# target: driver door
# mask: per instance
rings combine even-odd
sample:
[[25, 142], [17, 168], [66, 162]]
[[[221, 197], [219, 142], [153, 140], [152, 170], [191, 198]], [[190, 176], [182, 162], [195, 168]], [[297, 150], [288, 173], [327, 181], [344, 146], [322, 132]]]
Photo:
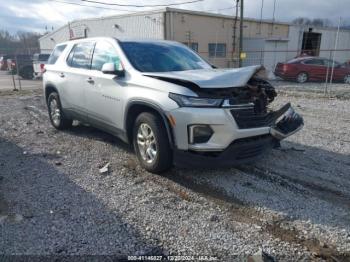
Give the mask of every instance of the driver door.
[[120, 78], [113, 74], [105, 74], [101, 71], [102, 67], [105, 63], [114, 63], [118, 69], [120, 64], [120, 59], [116, 49], [110, 41], [102, 40], [96, 43], [92, 58], [91, 70], [88, 79], [88, 85], [86, 88], [86, 104], [88, 115], [88, 119], [91, 123], [114, 133], [122, 128], [122, 120], [123, 90], [125, 86], [124, 78]]

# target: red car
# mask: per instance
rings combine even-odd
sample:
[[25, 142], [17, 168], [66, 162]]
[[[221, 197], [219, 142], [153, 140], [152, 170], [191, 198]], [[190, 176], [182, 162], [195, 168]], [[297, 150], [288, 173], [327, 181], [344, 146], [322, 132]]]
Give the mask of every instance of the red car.
[[[333, 61], [328, 59], [317, 57], [299, 57], [284, 63], [278, 63], [275, 69], [275, 75], [285, 80], [294, 80], [300, 83], [303, 83], [309, 81], [326, 81], [328, 73], [328, 81], [331, 77], [332, 68], [333, 64]], [[334, 61], [333, 81], [340, 81], [345, 83], [350, 84], [350, 67], [339, 63]]]

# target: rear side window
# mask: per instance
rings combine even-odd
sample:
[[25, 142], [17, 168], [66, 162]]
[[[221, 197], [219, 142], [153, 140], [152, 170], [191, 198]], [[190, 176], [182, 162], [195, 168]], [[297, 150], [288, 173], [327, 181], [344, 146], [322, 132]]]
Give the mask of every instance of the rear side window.
[[68, 57], [67, 62], [69, 66], [77, 68], [90, 69], [91, 63], [91, 56], [94, 45], [94, 43], [90, 42], [83, 42], [85, 43], [80, 43], [75, 45], [72, 50]]
[[38, 61], [47, 61], [50, 55], [46, 54], [40, 54], [38, 57]]
[[48, 64], [55, 64], [57, 60], [62, 53], [66, 47], [66, 45], [58, 45], [60, 46], [56, 46], [49, 58], [48, 60]]

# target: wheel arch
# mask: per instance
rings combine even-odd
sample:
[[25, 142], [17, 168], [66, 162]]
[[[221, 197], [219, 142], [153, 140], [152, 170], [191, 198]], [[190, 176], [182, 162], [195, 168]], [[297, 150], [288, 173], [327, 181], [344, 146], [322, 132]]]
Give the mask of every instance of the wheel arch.
[[160, 106], [156, 105], [156, 104], [149, 101], [141, 100], [133, 100], [128, 103], [125, 109], [124, 128], [125, 129], [127, 138], [129, 143], [132, 143], [133, 139], [132, 135], [133, 133], [133, 126], [138, 115], [144, 112], [150, 112], [154, 113], [159, 116], [160, 116], [166, 129], [170, 145], [173, 149], [174, 143], [174, 139], [170, 123], [165, 113]]
[[48, 98], [51, 93], [54, 92], [58, 93], [58, 91], [56, 87], [52, 84], [46, 84], [45, 87], [45, 99], [46, 103], [47, 103]]

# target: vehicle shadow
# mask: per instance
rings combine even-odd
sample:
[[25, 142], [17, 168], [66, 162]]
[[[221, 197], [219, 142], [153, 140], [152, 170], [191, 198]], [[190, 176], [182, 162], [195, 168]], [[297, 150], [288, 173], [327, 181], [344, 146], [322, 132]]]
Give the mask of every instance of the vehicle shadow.
[[[159, 255], [163, 253], [163, 249], [147, 240], [135, 227], [124, 220], [120, 213], [110, 208], [92, 193], [77, 185], [67, 174], [56, 169], [54, 165], [47, 162], [48, 160], [39, 155], [24, 153], [22, 148], [11, 142], [0, 138], [0, 228], [1, 234], [0, 255], [60, 255], [112, 255], [116, 259], [124, 259], [129, 255]], [[113, 204], [120, 207], [125, 200]]]
[[82, 123], [79, 122], [78, 124], [73, 126], [71, 129], [66, 130], [62, 131], [72, 135], [80, 137], [92, 139], [97, 141], [101, 141], [111, 145], [114, 145], [123, 150], [129, 153], [133, 153], [134, 151], [131, 145], [127, 144], [117, 137], [93, 127], [86, 124]]
[[308, 221], [314, 224], [325, 225], [345, 229], [350, 233], [350, 156], [291, 142], [282, 142], [282, 148], [276, 149], [255, 161], [249, 164], [236, 166], [232, 168], [207, 170], [201, 169], [174, 169], [163, 176], [199, 193], [223, 200], [228, 203], [244, 206], [258, 207], [270, 210], [277, 214], [281, 214], [288, 220], [299, 220]]
[[[314, 223], [343, 228], [350, 230], [350, 157], [345, 155], [310, 146], [283, 140], [281, 149], [275, 149], [251, 163], [230, 168], [203, 169], [197, 168], [184, 169], [176, 167], [161, 176], [179, 184], [193, 191], [208, 196], [221, 199], [229, 203], [236, 203], [265, 208], [280, 214], [291, 220], [300, 219]], [[117, 138], [104, 132], [89, 126], [79, 125], [66, 132], [78, 136], [86, 137], [106, 142], [127, 152], [133, 154], [133, 149]], [[324, 210], [330, 211], [325, 214]]]

